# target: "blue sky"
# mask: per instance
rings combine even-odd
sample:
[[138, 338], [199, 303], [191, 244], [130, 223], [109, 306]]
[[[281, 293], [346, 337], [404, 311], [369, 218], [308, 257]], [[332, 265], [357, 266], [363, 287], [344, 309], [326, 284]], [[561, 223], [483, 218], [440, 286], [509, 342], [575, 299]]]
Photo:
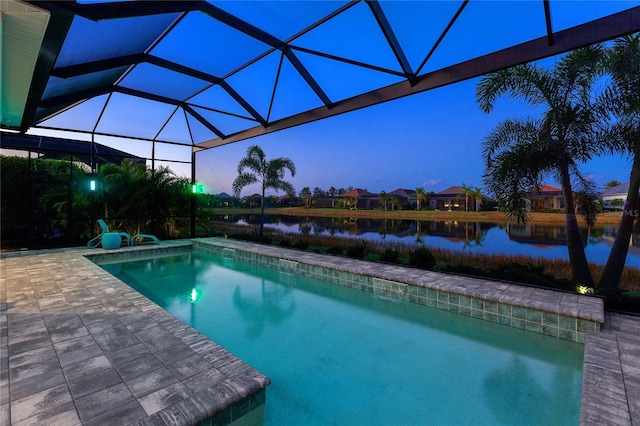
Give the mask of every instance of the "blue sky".
[[[402, 80], [400, 66], [366, 2], [349, 3], [345, 0], [321, 1], [209, 1], [287, 42], [301, 64], [322, 89], [322, 97], [312, 90], [284, 53], [199, 11], [189, 12], [164, 38], [159, 36], [179, 14], [171, 14], [95, 22], [76, 16], [55, 66], [62, 67], [103, 60], [120, 55], [143, 52], [221, 78], [267, 122], [349, 98]], [[208, 193], [231, 192], [238, 164], [250, 145], [261, 145], [268, 158], [288, 157], [297, 165], [297, 176], [288, 179], [297, 188], [359, 187], [373, 192], [420, 188], [437, 192], [454, 185], [482, 186], [481, 145], [486, 135], [503, 119], [536, 115], [519, 102], [501, 98], [491, 115], [482, 113], [475, 102], [475, 79], [308, 124], [197, 153], [197, 179]], [[40, 123], [44, 127], [84, 131], [84, 141], [95, 131], [95, 141], [148, 159], [152, 156], [152, 143], [116, 140], [103, 134], [122, 135], [138, 138], [156, 138], [155, 151], [156, 165], [168, 165], [177, 175], [190, 177], [191, 143], [200, 143], [218, 137], [185, 108], [183, 102], [227, 136], [257, 125], [255, 118], [220, 85], [145, 62], [138, 65], [68, 78], [51, 77], [44, 92], [54, 97], [126, 72], [116, 85], [175, 100], [177, 105], [126, 93], [103, 94], [89, 99]], [[546, 35], [543, 1], [470, 1], [423, 67], [425, 59], [463, 0], [442, 1], [384, 1], [380, 2], [413, 71], [419, 75]], [[554, 32], [639, 5], [640, 1], [590, 1], [549, 0]], [[609, 156], [584, 164], [584, 171], [600, 186], [611, 180], [627, 181], [631, 163], [621, 156]], [[341, 11], [320, 26], [311, 25], [331, 11]], [[259, 192], [258, 186], [244, 188], [243, 195]], [[374, 64], [378, 69], [357, 66], [358, 62]], [[556, 59], [550, 57], [541, 63], [551, 67]]]
[[[482, 176], [484, 169], [481, 158], [481, 148], [484, 137], [501, 121], [507, 118], [531, 116], [536, 114], [520, 102], [505, 98], [498, 101], [492, 113], [486, 114], [479, 110], [475, 100], [475, 87], [478, 80], [474, 79], [394, 101], [275, 133], [205, 151], [197, 155], [197, 178], [210, 193], [231, 192], [232, 183], [237, 175], [237, 165], [250, 145], [260, 145], [268, 158], [284, 156], [293, 160], [297, 169], [296, 177], [288, 179], [298, 191], [305, 186], [327, 189], [331, 186], [364, 188], [372, 192], [391, 191], [400, 187], [411, 189], [422, 186], [427, 191], [440, 191], [454, 185], [482, 186]], [[600, 187], [611, 180], [628, 181], [631, 164], [627, 157], [616, 155], [594, 159], [582, 168]], [[259, 192], [257, 185], [243, 189], [243, 196]], [[548, 183], [557, 184], [552, 178]]]

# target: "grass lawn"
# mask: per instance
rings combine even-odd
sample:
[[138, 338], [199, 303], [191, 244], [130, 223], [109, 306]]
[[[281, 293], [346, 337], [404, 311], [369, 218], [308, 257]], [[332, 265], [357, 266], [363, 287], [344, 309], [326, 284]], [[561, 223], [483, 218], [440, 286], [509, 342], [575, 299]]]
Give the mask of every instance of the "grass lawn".
[[[442, 211], [424, 210], [420, 211], [410, 210], [385, 211], [381, 210], [353, 210], [334, 208], [281, 207], [283, 208], [265, 208], [265, 214], [275, 215], [327, 217], [371, 218], [378, 219], [389, 218], [399, 219], [433, 221], [450, 220], [476, 222], [509, 223], [504, 213], [497, 211], [476, 212], [454, 211]], [[566, 216], [562, 213], [547, 213], [531, 212], [528, 222], [533, 224], [564, 225]], [[595, 225], [618, 225], [621, 218], [621, 212], [599, 214]], [[211, 213], [224, 214], [260, 214], [260, 208], [249, 209], [245, 208], [213, 208]], [[578, 216], [579, 223], [584, 224], [582, 218]]]

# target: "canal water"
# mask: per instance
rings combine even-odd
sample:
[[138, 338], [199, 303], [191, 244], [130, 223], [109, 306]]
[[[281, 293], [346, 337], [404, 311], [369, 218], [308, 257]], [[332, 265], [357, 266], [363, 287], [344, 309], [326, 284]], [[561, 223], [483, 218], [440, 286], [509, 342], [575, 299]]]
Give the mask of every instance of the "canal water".
[[[265, 227], [295, 234], [333, 236], [358, 239], [404, 243], [422, 243], [428, 247], [467, 251], [475, 253], [523, 255], [553, 259], [568, 259], [564, 227], [528, 224], [524, 225], [453, 221], [423, 221], [391, 219], [343, 218], [311, 217], [273, 215], [265, 215]], [[591, 262], [605, 265], [617, 231], [617, 225], [606, 225], [589, 229], [581, 228], [587, 259]], [[212, 220], [231, 223], [259, 225], [259, 215], [216, 215]], [[633, 237], [625, 265], [640, 268], [640, 234]]]

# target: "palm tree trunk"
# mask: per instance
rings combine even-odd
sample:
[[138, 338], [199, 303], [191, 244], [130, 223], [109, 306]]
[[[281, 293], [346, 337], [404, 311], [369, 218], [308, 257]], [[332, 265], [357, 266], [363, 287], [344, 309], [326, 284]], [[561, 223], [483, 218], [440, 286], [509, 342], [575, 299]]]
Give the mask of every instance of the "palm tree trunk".
[[567, 244], [569, 257], [572, 270], [572, 276], [573, 280], [581, 284], [589, 287], [593, 287], [594, 283], [585, 254], [583, 242], [578, 225], [569, 174], [567, 165], [563, 164], [560, 168], [563, 195], [565, 202], [565, 223]]
[[601, 278], [598, 285], [616, 289], [618, 288], [625, 264], [629, 246], [629, 242], [632, 234], [634, 221], [638, 213], [638, 204], [640, 185], [640, 156], [636, 155], [633, 162], [627, 198], [624, 208], [622, 218], [619, 225], [617, 234]]

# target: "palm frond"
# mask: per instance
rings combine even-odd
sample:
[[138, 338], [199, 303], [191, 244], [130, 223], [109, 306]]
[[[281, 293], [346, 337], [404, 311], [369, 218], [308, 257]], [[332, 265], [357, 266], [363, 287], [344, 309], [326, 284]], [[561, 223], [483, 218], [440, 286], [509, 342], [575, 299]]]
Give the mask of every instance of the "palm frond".
[[527, 103], [534, 106], [542, 104], [551, 96], [553, 89], [549, 84], [550, 78], [548, 71], [535, 65], [529, 64], [525, 64], [496, 72], [483, 77], [476, 87], [476, 100], [480, 108], [483, 112], [488, 113], [492, 111], [495, 101], [500, 97], [505, 95], [521, 99]]
[[245, 187], [256, 183], [260, 183], [259, 179], [254, 174], [246, 172], [239, 174], [233, 182], [232, 187], [233, 192], [236, 197], [239, 197], [241, 190]]
[[575, 199], [578, 213], [582, 216], [589, 227], [592, 227], [595, 223], [598, 212], [597, 208], [598, 204], [598, 192], [595, 183], [591, 180], [582, 175], [579, 171], [574, 172], [575, 182], [573, 185], [576, 194]]

